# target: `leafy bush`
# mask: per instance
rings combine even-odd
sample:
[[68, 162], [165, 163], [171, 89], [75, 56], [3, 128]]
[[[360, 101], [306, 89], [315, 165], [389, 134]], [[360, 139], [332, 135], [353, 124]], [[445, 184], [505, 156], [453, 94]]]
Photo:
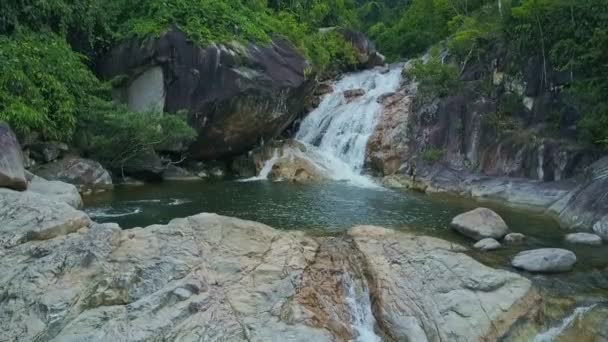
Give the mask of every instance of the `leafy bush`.
[[411, 67], [406, 71], [408, 76], [418, 82], [418, 90], [419, 94], [422, 99], [428, 99], [434, 97], [443, 97], [458, 90], [459, 87], [458, 70], [456, 66], [452, 64], [443, 62], [438, 49], [432, 49], [426, 62], [422, 59], [417, 59], [413, 61]]
[[109, 168], [120, 169], [131, 160], [143, 154], [154, 151], [157, 147], [169, 142], [182, 142], [186, 145], [193, 141], [196, 135], [195, 131], [187, 124], [185, 118], [179, 115], [168, 114], [158, 111], [152, 111], [141, 113], [137, 113], [130, 111], [124, 107], [101, 101], [94, 104], [91, 108], [90, 114], [79, 122], [81, 134], [80, 141], [81, 148], [85, 150], [90, 156], [99, 161]]
[[443, 149], [434, 147], [430, 147], [421, 152], [421, 156], [422, 160], [430, 164], [434, 164], [438, 162], [442, 159], [444, 158], [446, 151]]
[[65, 40], [53, 34], [20, 33], [10, 37], [0, 35], [0, 120], [8, 121], [18, 134], [25, 135], [33, 131], [41, 133], [43, 138], [51, 140], [70, 141], [76, 125], [77, 117], [81, 116], [89, 98], [101, 89], [101, 84], [83, 62], [83, 56], [73, 52]]

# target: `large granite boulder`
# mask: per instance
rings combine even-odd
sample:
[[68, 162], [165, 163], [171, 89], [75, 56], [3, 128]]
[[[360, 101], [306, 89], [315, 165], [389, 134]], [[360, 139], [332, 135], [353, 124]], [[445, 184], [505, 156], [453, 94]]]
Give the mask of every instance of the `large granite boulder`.
[[275, 181], [287, 181], [299, 183], [306, 183], [317, 182], [328, 179], [328, 177], [324, 170], [310, 160], [303, 156], [295, 155], [290, 155], [279, 158], [275, 161], [269, 174], [268, 175], [268, 179]]
[[77, 209], [83, 206], [82, 198], [78, 190], [75, 185], [59, 181], [49, 181], [28, 172], [27, 171], [28, 186], [28, 190], [34, 193], [39, 194], [59, 202], [63, 202]]
[[23, 158], [20, 145], [15, 135], [7, 123], [0, 122], [0, 187], [5, 187], [17, 190], [24, 190], [27, 188], [27, 184], [23, 164]]
[[188, 122], [199, 132], [199, 137], [190, 150], [193, 157], [210, 160], [246, 152], [262, 140], [267, 141], [277, 136], [303, 111], [306, 100], [312, 91], [315, 82], [304, 75], [309, 66], [305, 58], [286, 40], [277, 38], [265, 45], [242, 45], [236, 42], [222, 45], [200, 46], [193, 42], [180, 30], [173, 28], [156, 39], [142, 41], [136, 39], [128, 41], [110, 51], [110, 53], [99, 61], [99, 72], [106, 80], [121, 75], [127, 75], [126, 82], [117, 91], [116, 97], [136, 110], [159, 108], [172, 113], [185, 109], [188, 113]]
[[[343, 341], [383, 336], [395, 340], [429, 341], [499, 339], [516, 320], [529, 318], [538, 306], [538, 296], [527, 279], [512, 273], [488, 268], [462, 253], [464, 248], [438, 239], [409, 235], [374, 227], [361, 227], [351, 230], [350, 236], [314, 238], [303, 233], [276, 230], [262, 224], [210, 214], [202, 214], [159, 225], [123, 231], [115, 224], [91, 225], [87, 228], [54, 229], [48, 234], [29, 234], [9, 249], [1, 249], [0, 284], [5, 300], [0, 302], [0, 340], [97, 341], [117, 340], [124, 341], [170, 340], [223, 341]], [[45, 222], [56, 217], [52, 213], [19, 203], [24, 216], [37, 216]], [[38, 227], [36, 223], [17, 220], [23, 232]], [[8, 218], [11, 226], [16, 217], [0, 216]], [[11, 196], [24, 195], [12, 191]]]
[[532, 272], [544, 272], [548, 273], [557, 272], [563, 272], [570, 271], [577, 260], [576, 255], [572, 252], [564, 249], [554, 248], [541, 248], [522, 252], [516, 255], [513, 259], [511, 263], [514, 267]]
[[435, 238], [405, 234], [377, 227], [355, 227], [349, 232], [366, 268], [374, 310], [374, 315], [385, 334], [393, 341], [498, 341], [518, 319], [533, 318], [541, 300], [530, 281], [516, 274], [487, 267], [463, 253], [466, 249], [459, 245]]
[[89, 217], [84, 213], [75, 209], [67, 204], [30, 191], [21, 192], [5, 189], [0, 189], [0, 248], [10, 248], [23, 243], [34, 240], [46, 240], [74, 232], [91, 224]]
[[509, 232], [507, 224], [504, 221], [500, 216], [491, 210], [486, 208], [478, 208], [474, 210], [457, 216], [451, 221], [451, 227], [464, 235], [476, 240], [481, 240], [486, 238], [501, 239]]
[[113, 188], [113, 184], [112, 179], [108, 171], [98, 162], [88, 159], [71, 157], [67, 157], [52, 163], [46, 164], [35, 170], [36, 174], [48, 180], [56, 180], [75, 185], [82, 192], [89, 190], [108, 190]]
[[552, 207], [551, 209], [565, 226], [588, 231], [595, 229], [599, 235], [603, 235], [601, 232], [606, 224], [608, 215], [608, 157], [604, 157], [592, 165], [577, 179], [579, 186], [567, 197]]

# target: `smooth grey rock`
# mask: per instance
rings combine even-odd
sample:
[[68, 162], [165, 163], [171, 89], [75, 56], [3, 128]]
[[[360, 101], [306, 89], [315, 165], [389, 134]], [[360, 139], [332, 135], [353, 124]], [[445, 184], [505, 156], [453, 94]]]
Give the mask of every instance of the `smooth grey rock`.
[[608, 241], [608, 214], [601, 219], [595, 223], [593, 227], [593, 231], [600, 236], [603, 240]]
[[49, 164], [44, 165], [35, 171], [36, 174], [48, 180], [56, 180], [75, 185], [81, 192], [92, 190], [108, 190], [113, 188], [113, 184], [112, 179], [108, 171], [99, 163], [89, 159], [69, 157]]
[[597, 246], [602, 244], [602, 238], [597, 235], [589, 233], [574, 233], [566, 235], [565, 240], [566, 242], [574, 244], [578, 244], [591, 245]]
[[0, 187], [10, 188], [15, 190], [22, 191], [26, 189], [27, 185], [23, 163], [22, 151], [16, 136], [8, 125], [4, 122], [0, 122]]
[[524, 242], [526, 240], [526, 236], [524, 234], [518, 233], [508, 233], [504, 238], [504, 242], [511, 244], [515, 244]]
[[127, 102], [129, 109], [130, 109], [136, 112], [155, 111], [163, 111], [165, 104], [165, 97], [166, 95], [163, 71], [160, 65], [149, 69], [140, 74], [129, 86], [127, 90]]
[[[350, 230], [349, 235], [353, 237], [355, 245], [360, 252], [369, 275], [371, 295], [374, 299], [375, 317], [381, 326], [390, 328], [391, 336], [397, 341], [498, 341], [517, 320], [533, 316], [540, 299], [529, 280], [511, 272], [489, 268], [463, 253], [467, 249], [459, 245], [436, 238], [412, 235], [377, 227], [361, 226]], [[351, 253], [353, 258], [358, 253]]]
[[564, 249], [552, 248], [541, 248], [543, 249], [538, 249], [521, 252], [514, 257], [511, 263], [514, 267], [532, 272], [563, 272], [570, 271], [577, 260], [576, 255], [572, 252]]
[[0, 189], [0, 247], [10, 248], [32, 240], [45, 240], [74, 232], [91, 224], [89, 217], [84, 213], [75, 209], [67, 204], [30, 191], [18, 192], [6, 189]]
[[43, 195], [54, 200], [66, 203], [76, 209], [81, 208], [83, 204], [81, 196], [77, 188], [72, 184], [65, 183], [60, 181], [50, 181], [34, 175], [29, 172], [27, 177], [29, 182], [28, 185], [29, 191]]
[[494, 239], [490, 238], [486, 238], [477, 242], [473, 247], [476, 249], [483, 251], [489, 251], [496, 250], [500, 248], [501, 248], [501, 244], [497, 241]]
[[451, 227], [453, 228], [462, 234], [476, 240], [480, 240], [485, 238], [502, 239], [508, 232], [508, 226], [500, 216], [491, 210], [486, 208], [478, 208], [474, 210], [457, 216], [451, 221]]

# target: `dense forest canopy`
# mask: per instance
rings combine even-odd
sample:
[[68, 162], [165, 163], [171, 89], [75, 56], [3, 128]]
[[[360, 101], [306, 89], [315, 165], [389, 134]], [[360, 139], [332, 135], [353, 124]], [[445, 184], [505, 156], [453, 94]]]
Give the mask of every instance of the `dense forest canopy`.
[[[8, 0], [0, 2], [0, 120], [7, 120], [21, 135], [34, 131], [49, 139], [71, 141], [75, 132], [88, 133], [87, 142], [103, 141], [107, 130], [115, 130], [116, 113], [129, 116], [128, 111], [110, 104], [110, 87], [99, 80], [92, 71], [95, 59], [126, 38], [157, 36], [173, 26], [178, 27], [201, 45], [234, 41], [266, 43], [275, 35], [287, 37], [311, 62], [318, 74], [355, 63], [352, 48], [337, 32], [318, 29], [329, 27], [342, 27], [360, 29], [375, 41], [379, 50], [392, 60], [418, 56], [440, 42], [446, 42], [453, 57], [448, 72], [434, 72], [452, 82], [449, 72], [455, 72], [475, 60], [483, 60], [496, 43], [507, 44], [514, 65], [534, 56], [542, 59], [545, 73], [551, 68], [570, 73], [571, 82], [565, 91], [583, 113], [581, 139], [600, 145], [608, 144], [608, 2], [604, 0], [247, 0]], [[144, 131], [139, 139], [144, 142], [156, 133]], [[185, 126], [177, 132], [190, 136]], [[157, 120], [169, 120], [160, 115], [152, 115]], [[449, 90], [439, 87], [442, 96]]]

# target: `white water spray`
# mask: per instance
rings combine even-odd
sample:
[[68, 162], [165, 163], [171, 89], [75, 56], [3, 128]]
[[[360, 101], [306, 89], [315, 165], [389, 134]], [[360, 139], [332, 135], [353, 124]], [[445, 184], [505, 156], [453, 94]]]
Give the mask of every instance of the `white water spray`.
[[534, 342], [552, 342], [558, 337], [569, 327], [570, 327], [577, 318], [585, 314], [596, 306], [595, 304], [589, 306], [576, 308], [573, 313], [562, 320], [559, 326], [554, 327], [544, 332], [539, 334], [535, 337]]
[[355, 282], [346, 271], [345, 274], [344, 284], [346, 288], [346, 296], [345, 301], [349, 308], [352, 315], [352, 327], [356, 336], [353, 342], [381, 342], [380, 338], [374, 331], [374, 329], [376, 322], [372, 312], [369, 289], [364, 279], [361, 283], [362, 288], [358, 290]]
[[[364, 167], [367, 145], [368, 141], [376, 126], [382, 107], [378, 100], [382, 95], [396, 91], [400, 86], [402, 78], [401, 74], [402, 66], [396, 66], [386, 72], [376, 69], [349, 74], [334, 84], [334, 91], [330, 94], [326, 95], [317, 109], [310, 113], [303, 121], [296, 137], [299, 141], [316, 147], [316, 154], [322, 156], [322, 161], [331, 171], [331, 178], [338, 180], [346, 180], [357, 185], [369, 185], [373, 184], [370, 180], [360, 175]], [[363, 95], [349, 100], [345, 98], [344, 91], [358, 89], [365, 91]]]

